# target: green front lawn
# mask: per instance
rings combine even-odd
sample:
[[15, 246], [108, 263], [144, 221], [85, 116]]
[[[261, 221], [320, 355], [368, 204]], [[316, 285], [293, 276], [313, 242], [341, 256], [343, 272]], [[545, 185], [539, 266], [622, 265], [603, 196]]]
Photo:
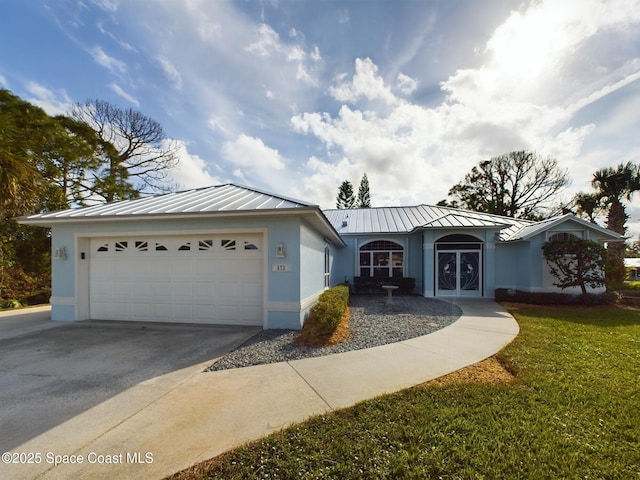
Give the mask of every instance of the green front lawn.
[[568, 478], [595, 479], [640, 479], [640, 310], [613, 307], [563, 308], [516, 306], [511, 311], [522, 327], [519, 337], [497, 356], [516, 376], [512, 382], [495, 384], [466, 381], [450, 383], [435, 382], [361, 403], [351, 408], [318, 417], [223, 455], [172, 478], [185, 479], [324, 478], [347, 479], [355, 478], [532, 479]]

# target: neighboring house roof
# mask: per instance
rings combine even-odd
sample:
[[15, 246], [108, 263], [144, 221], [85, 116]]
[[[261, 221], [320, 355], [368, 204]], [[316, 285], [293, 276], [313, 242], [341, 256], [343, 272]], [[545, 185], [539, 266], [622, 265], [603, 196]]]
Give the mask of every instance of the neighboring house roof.
[[408, 233], [418, 229], [473, 228], [494, 228], [500, 231], [500, 239], [504, 241], [509, 239], [512, 234], [524, 227], [535, 223], [531, 221], [447, 207], [423, 205], [408, 207], [389, 207], [358, 209], [341, 209], [323, 210], [326, 216], [338, 232], [342, 235], [380, 233]]
[[493, 228], [499, 231], [499, 241], [508, 241], [529, 240], [534, 236], [569, 220], [576, 222], [587, 228], [595, 230], [612, 240], [621, 240], [623, 236], [569, 214], [551, 218], [538, 222], [448, 207], [420, 205], [411, 207], [390, 207], [355, 209], [338, 209], [324, 210], [324, 213], [338, 233], [342, 235], [410, 233], [418, 229], [483, 228]]
[[327, 220], [317, 205], [248, 187], [229, 183], [225, 184], [136, 199], [34, 215], [19, 218], [20, 223], [33, 225], [50, 226], [56, 224], [83, 221], [134, 220], [160, 217], [164, 219], [173, 217], [204, 216], [283, 214], [297, 214], [304, 215], [307, 221], [328, 237], [332, 242], [344, 245], [344, 241]]

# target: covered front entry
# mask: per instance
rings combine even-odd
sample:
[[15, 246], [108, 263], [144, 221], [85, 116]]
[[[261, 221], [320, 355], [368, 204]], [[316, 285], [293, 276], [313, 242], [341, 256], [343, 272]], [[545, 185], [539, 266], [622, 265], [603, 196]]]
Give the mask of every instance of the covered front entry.
[[258, 234], [229, 234], [204, 234], [189, 236], [122, 236], [107, 238], [93, 238], [90, 243], [89, 288], [90, 318], [98, 320], [124, 320], [166, 322], [247, 325], [263, 326], [263, 259], [262, 236]]
[[482, 267], [482, 241], [473, 236], [457, 234], [443, 237], [436, 242], [435, 256], [436, 278], [436, 296], [482, 296], [482, 280], [483, 276]]

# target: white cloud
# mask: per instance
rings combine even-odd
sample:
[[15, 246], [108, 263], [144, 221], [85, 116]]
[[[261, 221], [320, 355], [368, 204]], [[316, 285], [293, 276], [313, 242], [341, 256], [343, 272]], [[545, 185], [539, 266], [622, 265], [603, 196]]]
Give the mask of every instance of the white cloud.
[[397, 77], [397, 84], [398, 88], [403, 94], [408, 95], [412, 94], [416, 89], [418, 84], [417, 80], [414, 79], [400, 72]]
[[181, 141], [176, 141], [178, 145], [177, 154], [179, 161], [178, 165], [169, 173], [169, 183], [174, 185], [181, 189], [185, 189], [202, 187], [224, 183], [219, 178], [210, 174], [207, 169], [205, 161], [197, 155], [189, 153], [186, 144]]
[[[569, 103], [619, 79], [621, 72], [611, 72], [611, 76], [602, 74], [611, 68], [605, 63], [616, 56], [617, 44], [608, 44], [596, 37], [600, 32], [617, 30], [623, 32], [633, 24], [640, 22], [640, 1], [614, 0], [570, 0], [562, 1], [547, 0], [534, 3], [527, 9], [520, 12], [513, 12], [495, 31], [487, 43], [484, 51], [485, 61], [481, 67], [473, 69], [461, 69], [443, 83], [443, 87], [449, 94], [450, 100], [472, 105], [483, 105], [498, 102], [529, 102], [539, 104], [554, 102]], [[612, 53], [601, 58], [593, 54], [595, 47], [600, 51]]]
[[[478, 162], [499, 154], [521, 149], [534, 150], [545, 156], [551, 155], [561, 160], [563, 166], [578, 164], [582, 145], [595, 126], [589, 125], [576, 127], [566, 126], [572, 115], [562, 106], [539, 105], [534, 102], [504, 99], [500, 101], [478, 100], [472, 96], [456, 96], [462, 76], [458, 74], [455, 81], [443, 84], [443, 90], [453, 92], [445, 102], [433, 108], [412, 104], [395, 96], [378, 73], [378, 67], [369, 59], [356, 59], [354, 77], [339, 76], [330, 92], [337, 100], [352, 103], [359, 101], [362, 109], [342, 105], [335, 117], [327, 113], [309, 112], [296, 115], [291, 120], [293, 129], [300, 133], [313, 135], [324, 144], [327, 152], [326, 159], [315, 156], [306, 164], [309, 174], [304, 187], [322, 197], [311, 198], [316, 202], [333, 204], [336, 186], [346, 178], [355, 183], [363, 173], [367, 173], [373, 185], [381, 186], [379, 192], [372, 188], [376, 205], [434, 203], [446, 197], [449, 188], [459, 181]], [[473, 86], [484, 73], [480, 70], [467, 70]], [[385, 100], [384, 108], [379, 107], [379, 99]]]
[[126, 70], [126, 64], [122, 61], [108, 55], [104, 51], [101, 46], [94, 46], [90, 51], [91, 55], [98, 64], [108, 69], [111, 73], [118, 74], [123, 74]]
[[180, 74], [176, 68], [169, 60], [165, 58], [159, 57], [157, 60], [160, 65], [165, 76], [170, 83], [178, 90], [182, 90], [182, 78]]
[[310, 56], [313, 61], [318, 62], [322, 60], [322, 57], [319, 50], [318, 46], [314, 46], [311, 52]]
[[109, 86], [117, 95], [126, 100], [137, 107], [141, 106], [140, 105], [139, 101], [134, 97], [123, 90], [120, 86], [115, 83], [111, 83]]
[[258, 40], [245, 47], [246, 51], [250, 52], [262, 57], [269, 57], [274, 52], [280, 50], [280, 38], [277, 32], [268, 25], [264, 24], [261, 24], [258, 29]]
[[233, 141], [225, 142], [222, 151], [226, 160], [236, 165], [254, 170], [282, 170], [286, 167], [283, 159], [278, 151], [265, 145], [261, 139], [249, 136], [245, 134], [241, 134]]
[[92, 4], [93, 3], [100, 8], [104, 10], [112, 13], [117, 11], [119, 6], [119, 1], [117, 0], [92, 0]]
[[67, 91], [62, 90], [55, 92], [33, 81], [27, 83], [26, 88], [29, 94], [34, 96], [26, 99], [29, 102], [42, 108], [50, 115], [66, 115], [70, 110], [73, 102], [66, 92]]
[[136, 50], [131, 44], [118, 38], [112, 31], [107, 30], [104, 26], [103, 22], [99, 21], [96, 24], [99, 31], [104, 35], [108, 37], [118, 44], [122, 49], [131, 52], [135, 52]]
[[0, 86], [4, 88], [8, 88], [8, 84], [6, 78], [2, 75], [0, 73]]
[[390, 88], [384, 85], [384, 80], [377, 74], [378, 68], [370, 58], [361, 59], [359, 57], [355, 62], [355, 73], [350, 81], [343, 81], [345, 77], [341, 74], [336, 77], [335, 85], [329, 88], [329, 94], [338, 101], [354, 103], [361, 98], [369, 100], [382, 100], [390, 104], [397, 103], [397, 98], [392, 94]]
[[[289, 44], [281, 41], [279, 34], [271, 27], [263, 23], [258, 28], [258, 39], [245, 47], [246, 51], [264, 59], [281, 59], [286, 63], [291, 63], [296, 65], [296, 71], [295, 78], [307, 85], [314, 86], [318, 86], [318, 81], [314, 76], [312, 69], [314, 64], [320, 62], [321, 58], [319, 50], [317, 46], [312, 49], [311, 53], [307, 53], [303, 47], [302, 43], [293, 43]], [[301, 35], [295, 29], [288, 35], [294, 39], [300, 39]], [[311, 58], [311, 62], [307, 61]]]

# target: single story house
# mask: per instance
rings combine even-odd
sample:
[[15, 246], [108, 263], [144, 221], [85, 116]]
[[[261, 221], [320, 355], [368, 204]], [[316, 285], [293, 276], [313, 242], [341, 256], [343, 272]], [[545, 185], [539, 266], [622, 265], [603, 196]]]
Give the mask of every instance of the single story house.
[[163, 195], [22, 217], [20, 223], [48, 227], [52, 230], [52, 320], [75, 321], [89, 319], [255, 325], [265, 328], [300, 328], [314, 303], [325, 288], [346, 281], [353, 283], [371, 277], [416, 279], [414, 291], [428, 297], [466, 296], [492, 298], [496, 288], [512, 288], [527, 291], [557, 291], [541, 253], [541, 245], [549, 239], [573, 236], [601, 242], [622, 240], [620, 235], [570, 215], [534, 222], [438, 206], [394, 207], [323, 211], [316, 205], [232, 183]]
[[624, 265], [628, 272], [627, 277], [627, 281], [636, 281], [640, 280], [640, 258], [624, 258]]

